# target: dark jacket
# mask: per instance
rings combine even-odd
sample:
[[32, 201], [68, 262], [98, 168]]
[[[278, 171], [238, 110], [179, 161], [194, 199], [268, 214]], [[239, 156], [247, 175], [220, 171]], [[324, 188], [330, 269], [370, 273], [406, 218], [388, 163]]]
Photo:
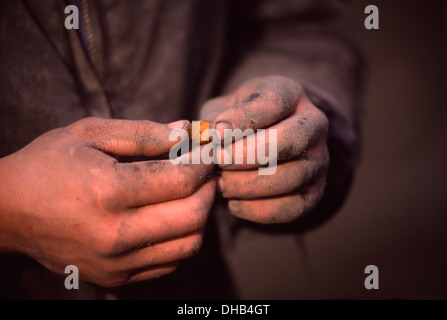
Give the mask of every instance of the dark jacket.
[[[181, 119], [196, 120], [199, 106], [209, 98], [234, 88], [243, 81], [257, 76], [278, 74], [296, 79], [304, 86], [314, 103], [326, 113], [330, 120], [329, 145], [331, 160], [325, 197], [314, 212], [293, 224], [267, 228], [265, 232], [302, 232], [327, 220], [343, 203], [353, 177], [359, 142], [359, 101], [362, 85], [362, 62], [352, 31], [362, 27], [361, 23], [355, 26], [346, 2], [329, 0], [237, 1], [179, 0], [175, 1], [147, 0], [120, 1], [116, 0], [79, 1], [45, 0], [3, 0], [0, 4], [0, 157], [13, 153], [47, 131], [89, 116], [152, 120], [165, 123]], [[218, 298], [235, 297], [218, 244], [214, 222], [212, 218], [208, 225], [203, 247], [198, 256], [185, 262], [175, 274], [151, 282], [126, 287], [113, 292], [127, 298]], [[80, 294], [58, 289], [60, 278], [26, 258], [8, 255], [1, 257], [1, 297], [53, 298], [104, 297], [102, 290], [94, 286]], [[64, 7], [69, 4], [77, 5], [80, 12], [80, 30], [64, 29]], [[237, 221], [232, 228], [264, 228], [253, 224]]]

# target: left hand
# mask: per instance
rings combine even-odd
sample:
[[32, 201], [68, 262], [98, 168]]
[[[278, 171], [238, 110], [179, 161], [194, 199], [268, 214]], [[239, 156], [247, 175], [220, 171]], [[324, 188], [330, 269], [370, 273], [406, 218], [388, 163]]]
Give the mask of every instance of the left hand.
[[326, 183], [329, 155], [326, 141], [329, 124], [326, 115], [310, 101], [299, 83], [284, 77], [274, 76], [253, 79], [243, 84], [233, 93], [210, 100], [202, 108], [200, 118], [211, 122], [210, 128], [215, 128], [223, 138], [225, 129], [254, 129], [252, 130], [265, 129], [266, 138], [270, 129], [277, 129], [277, 157], [278, 165], [273, 175], [260, 175], [257, 169], [260, 165], [257, 158], [255, 164], [247, 164], [247, 152], [254, 152], [255, 145], [246, 146], [246, 138], [233, 143], [233, 151], [237, 143], [244, 143], [243, 164], [235, 164], [233, 152], [233, 164], [224, 164], [218, 165], [222, 170], [218, 183], [218, 188], [224, 198], [228, 199], [228, 207], [232, 214], [243, 219], [265, 224], [292, 222], [300, 216], [312, 210], [323, 196]]

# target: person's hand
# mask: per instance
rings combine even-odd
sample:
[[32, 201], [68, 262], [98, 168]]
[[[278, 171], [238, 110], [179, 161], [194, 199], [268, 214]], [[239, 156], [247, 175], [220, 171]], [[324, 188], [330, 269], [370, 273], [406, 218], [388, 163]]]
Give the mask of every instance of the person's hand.
[[[329, 123], [324, 113], [311, 103], [301, 86], [296, 82], [283, 77], [272, 76], [254, 79], [243, 84], [233, 93], [210, 100], [202, 108], [200, 118], [211, 122], [210, 127], [216, 129], [224, 138], [224, 129], [251, 129], [255, 130], [265, 128], [265, 136], [269, 137], [268, 130], [277, 129], [277, 155], [278, 165], [273, 175], [260, 175], [256, 168], [260, 166], [258, 158], [254, 164], [247, 164], [247, 152], [255, 153], [255, 145], [247, 145], [245, 138], [233, 143], [233, 164], [224, 163], [219, 165], [222, 170], [218, 183], [218, 187], [224, 198], [229, 199], [228, 206], [231, 213], [240, 218], [264, 224], [290, 222], [313, 209], [324, 194], [329, 160], [329, 155], [326, 142]], [[235, 156], [236, 144], [243, 144], [243, 164], [235, 164]], [[267, 149], [273, 150], [271, 144], [276, 141], [267, 141]]]
[[19, 151], [0, 160], [0, 252], [18, 252], [30, 256], [47, 268], [62, 275], [67, 265], [77, 265], [81, 279], [106, 287], [114, 287], [128, 283], [154, 278], [174, 271], [180, 260], [190, 257], [199, 250], [206, 221], [215, 196], [215, 181], [207, 179], [214, 165], [174, 165], [168, 160], [155, 160], [124, 163], [116, 160], [111, 154], [119, 156], [155, 156], [167, 153], [175, 141], [169, 141], [169, 135], [172, 129], [189, 128], [189, 121], [181, 121], [168, 125], [147, 121], [109, 120], [94, 118], [86, 118], [66, 127], [47, 132]]

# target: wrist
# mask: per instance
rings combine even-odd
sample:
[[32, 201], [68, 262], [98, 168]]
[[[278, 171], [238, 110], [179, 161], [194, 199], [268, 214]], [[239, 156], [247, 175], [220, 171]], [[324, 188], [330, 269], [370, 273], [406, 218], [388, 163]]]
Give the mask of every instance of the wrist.
[[16, 167], [14, 164], [13, 154], [0, 159], [0, 254], [7, 253], [17, 252], [18, 243], [16, 239], [16, 234], [14, 225], [16, 225], [15, 221], [17, 220], [17, 206], [19, 202], [17, 200], [16, 180], [19, 179], [15, 171]]

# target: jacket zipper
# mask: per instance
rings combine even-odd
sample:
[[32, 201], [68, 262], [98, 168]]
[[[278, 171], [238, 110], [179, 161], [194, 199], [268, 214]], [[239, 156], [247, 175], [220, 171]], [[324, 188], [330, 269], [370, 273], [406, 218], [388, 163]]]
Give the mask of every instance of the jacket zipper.
[[97, 53], [93, 31], [89, 14], [88, 9], [88, 5], [86, 0], [78, 0], [80, 9], [80, 29], [85, 48], [90, 61], [94, 69], [94, 70], [98, 70]]
[[74, 55], [74, 60], [78, 73], [80, 83], [84, 90], [85, 104], [89, 116], [108, 118], [113, 118], [112, 111], [105, 92], [101, 84], [98, 73], [99, 71], [98, 67], [100, 62], [98, 52], [98, 44], [95, 40], [91, 16], [88, 9], [88, 5], [86, 0], [66, 0], [78, 7], [80, 16], [80, 25], [77, 33], [69, 32], [69, 35]]

